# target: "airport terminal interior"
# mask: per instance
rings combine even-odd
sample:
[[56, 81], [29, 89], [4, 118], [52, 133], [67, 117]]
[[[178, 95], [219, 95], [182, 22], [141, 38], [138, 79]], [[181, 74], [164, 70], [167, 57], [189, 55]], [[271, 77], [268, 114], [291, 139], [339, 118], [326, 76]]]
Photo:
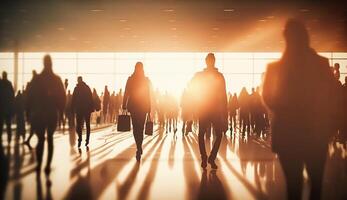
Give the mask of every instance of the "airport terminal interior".
[[[346, 104], [347, 92], [347, 10], [345, 1], [273, 1], [182, 0], [56, 1], [5, 1], [0, 7], [0, 80], [1, 104], [0, 199], [136, 199], [140, 200], [219, 199], [290, 199], [290, 194], [281, 162], [273, 147], [273, 114], [261, 98], [268, 65], [285, 57], [287, 41], [284, 37], [284, 28], [288, 19], [295, 18], [303, 21], [308, 33], [311, 48], [327, 60], [328, 65], [344, 92]], [[200, 154], [199, 118], [195, 111], [196, 104], [189, 102], [186, 97], [198, 72], [206, 72], [212, 55], [215, 60], [215, 66], [225, 79], [225, 92], [227, 107], [227, 128], [220, 133], [221, 139], [215, 163], [218, 169], [208, 160], [207, 168], [201, 166], [203, 158]], [[341, 105], [341, 125], [335, 129], [327, 144], [325, 165], [321, 186], [321, 199], [332, 200], [347, 199], [347, 114], [347, 105]], [[60, 77], [59, 83], [64, 87], [64, 111], [55, 113], [57, 126], [52, 137], [54, 149], [49, 170], [46, 165], [50, 152], [49, 133], [42, 137], [34, 124], [35, 113], [28, 102], [38, 102], [44, 107], [50, 101], [35, 95], [33, 87], [46, 88], [34, 77], [43, 75], [50, 60], [52, 72]], [[142, 125], [143, 140], [141, 154], [133, 137], [138, 128], [133, 123], [129, 129], [122, 130], [124, 116], [130, 116], [132, 123], [137, 120], [124, 107], [131, 79], [138, 68], [140, 62], [145, 75], [150, 81], [150, 108]], [[80, 84], [78, 76], [89, 86], [94, 107], [85, 121], [90, 121], [90, 138], [86, 139], [87, 125], [82, 125], [82, 143], [78, 139], [79, 125], [78, 112], [72, 107], [84, 104], [89, 99], [83, 98], [75, 101], [75, 91]], [[306, 163], [302, 170], [302, 199], [312, 199], [312, 181]], [[218, 128], [212, 121], [207, 129], [204, 139], [208, 155], [218, 139]], [[13, 92], [13, 102], [8, 104], [5, 89], [5, 80], [10, 81]], [[44, 138], [42, 169], [38, 169], [39, 144]], [[191, 99], [211, 99], [199, 95], [203, 92], [191, 94]], [[147, 121], [152, 121], [152, 130], [147, 135]], [[296, 152], [297, 147], [293, 143], [288, 151]], [[299, 119], [306, 111], [297, 111], [296, 115]], [[51, 89], [48, 95], [58, 93], [58, 89]], [[49, 117], [43, 117], [38, 123], [45, 123]], [[242, 99], [245, 93], [248, 98], [247, 104]], [[232, 107], [234, 96], [238, 106]], [[210, 85], [205, 90], [214, 86], [213, 80]], [[331, 107], [335, 106], [331, 97]], [[9, 117], [10, 127], [6, 126]], [[10, 115], [4, 114], [11, 109]]]

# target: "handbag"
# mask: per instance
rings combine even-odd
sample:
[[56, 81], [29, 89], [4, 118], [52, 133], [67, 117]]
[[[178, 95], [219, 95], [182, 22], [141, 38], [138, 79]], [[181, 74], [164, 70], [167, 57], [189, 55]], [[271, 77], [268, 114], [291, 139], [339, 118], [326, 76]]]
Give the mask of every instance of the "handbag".
[[124, 132], [130, 131], [131, 129], [130, 120], [130, 116], [127, 112], [123, 112], [122, 114], [118, 116], [117, 131]]
[[145, 125], [145, 134], [147, 135], [151, 135], [149, 136], [153, 135], [153, 119], [152, 121], [151, 117], [149, 113], [147, 116], [147, 119]]

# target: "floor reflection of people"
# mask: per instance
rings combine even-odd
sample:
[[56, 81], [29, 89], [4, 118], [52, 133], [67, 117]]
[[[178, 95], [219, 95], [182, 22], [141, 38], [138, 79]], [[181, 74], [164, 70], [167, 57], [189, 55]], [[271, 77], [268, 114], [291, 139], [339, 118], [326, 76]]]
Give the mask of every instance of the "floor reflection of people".
[[201, 178], [200, 187], [197, 199], [202, 200], [210, 200], [208, 199], [221, 200], [228, 199], [225, 189], [222, 183], [218, 177], [216, 170], [213, 170], [208, 174], [207, 170], [203, 170], [203, 173]]

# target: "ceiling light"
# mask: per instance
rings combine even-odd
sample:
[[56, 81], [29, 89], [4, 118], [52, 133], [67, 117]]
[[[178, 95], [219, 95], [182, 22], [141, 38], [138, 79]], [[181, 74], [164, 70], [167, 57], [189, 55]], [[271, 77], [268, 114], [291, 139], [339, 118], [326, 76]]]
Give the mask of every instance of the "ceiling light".
[[177, 21], [173, 19], [170, 19], [169, 22], [172, 23]]
[[171, 30], [176, 31], [177, 29], [178, 28], [172, 27]]
[[94, 12], [101, 12], [105, 10], [101, 9], [92, 9], [89, 11]]
[[132, 29], [130, 27], [126, 27], [122, 30], [128, 31]]
[[162, 11], [167, 12], [174, 12], [174, 9], [165, 9]]
[[127, 20], [125, 19], [121, 19], [118, 21], [123, 22], [127, 22]]
[[65, 30], [64, 27], [58, 27], [57, 29], [58, 31], [62, 31]]
[[212, 27], [212, 30], [217, 31], [220, 29], [218, 27], [214, 27], [213, 29]]
[[228, 8], [223, 10], [225, 12], [233, 12], [235, 10], [233, 9]]

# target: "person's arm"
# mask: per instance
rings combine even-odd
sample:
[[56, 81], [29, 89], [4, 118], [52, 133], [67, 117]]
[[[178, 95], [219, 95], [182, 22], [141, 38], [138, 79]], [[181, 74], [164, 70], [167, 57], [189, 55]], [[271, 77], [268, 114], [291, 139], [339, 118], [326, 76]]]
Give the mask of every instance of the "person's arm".
[[223, 75], [221, 75], [221, 89], [220, 93], [221, 101], [221, 109], [222, 115], [223, 131], [226, 131], [228, 127], [228, 102], [226, 90], [226, 85], [225, 80]]
[[148, 93], [149, 97], [148, 96], [149, 100], [149, 108], [147, 113], [151, 113], [151, 109], [152, 99], [154, 97], [153, 93], [154, 95], [152, 84], [150, 80], [148, 78], [148, 83], [149, 95]]
[[270, 64], [267, 68], [264, 79], [262, 92], [263, 100], [263, 101], [267, 107], [271, 110], [273, 110], [275, 106], [274, 99], [275, 88], [273, 87], [276, 87], [275, 78], [273, 74], [273, 66], [271, 65]]
[[65, 106], [66, 102], [66, 98], [65, 89], [63, 83], [60, 78], [57, 78], [58, 82], [57, 83], [57, 88], [56, 93], [57, 91], [57, 98], [58, 96], [57, 100], [58, 102], [57, 101], [58, 110], [62, 112], [64, 111]]
[[127, 105], [129, 96], [130, 84], [130, 78], [127, 79], [129, 80], [127, 80], [124, 94], [123, 99], [122, 105], [122, 109], [127, 109]]

